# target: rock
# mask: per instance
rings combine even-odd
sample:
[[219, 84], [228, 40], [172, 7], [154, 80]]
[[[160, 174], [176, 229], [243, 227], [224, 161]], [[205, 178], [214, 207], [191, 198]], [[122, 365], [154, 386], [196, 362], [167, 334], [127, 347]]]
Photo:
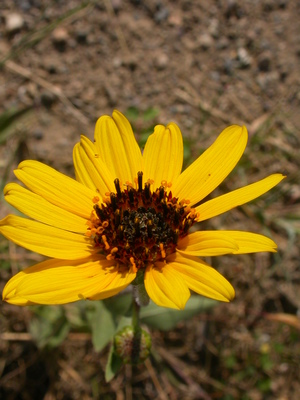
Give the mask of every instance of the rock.
[[251, 57], [246, 49], [242, 47], [237, 50], [237, 58], [239, 62], [239, 68], [249, 68], [252, 63], [252, 57]]
[[69, 37], [68, 33], [65, 28], [61, 27], [58, 27], [53, 31], [51, 36], [53, 44], [58, 51], [63, 52], [65, 51], [66, 47]]
[[261, 74], [258, 75], [256, 80], [261, 89], [266, 92], [267, 90], [269, 91], [276, 87], [280, 78], [279, 73], [276, 71], [272, 72], [269, 72]]
[[48, 91], [43, 91], [40, 98], [42, 105], [43, 105], [47, 108], [51, 108], [51, 107], [55, 101], [56, 100], [56, 96], [52, 93]]
[[208, 28], [208, 31], [211, 36], [216, 39], [217, 38], [219, 37], [219, 20], [215, 18], [212, 18], [210, 21]]
[[135, 54], [131, 54], [124, 57], [123, 60], [122, 64], [127, 68], [132, 71], [136, 70], [137, 67], [139, 63], [138, 64], [138, 59]]
[[42, 140], [44, 137], [44, 132], [39, 128], [37, 128], [33, 130], [32, 135], [35, 140]]
[[277, 9], [285, 9], [287, 5], [287, 0], [264, 0], [262, 6], [263, 4], [263, 11], [269, 12], [274, 10]]
[[112, 63], [114, 68], [116, 68], [116, 69], [121, 67], [123, 62], [121, 57], [116, 56], [115, 59], [114, 57]]
[[50, 59], [45, 59], [44, 62], [44, 67], [47, 72], [52, 75], [56, 74], [60, 72], [59, 62], [58, 60]]
[[163, 7], [155, 13], [154, 18], [154, 19], [157, 23], [161, 23], [167, 20], [169, 16], [170, 12], [169, 11], [166, 7]]
[[104, 86], [104, 91], [105, 91], [108, 102], [108, 103], [110, 106], [111, 107], [115, 107], [118, 101], [118, 96], [115, 90], [109, 85], [105, 83]]
[[111, 0], [111, 4], [115, 13], [118, 14], [122, 8], [122, 0]]
[[284, 82], [290, 73], [290, 65], [288, 64], [283, 63], [279, 63], [278, 67], [277, 67], [279, 71], [280, 81], [283, 82]]
[[224, 61], [223, 65], [223, 69], [227, 76], [228, 75], [230, 76], [233, 75], [234, 69], [234, 64], [232, 59], [230, 58], [226, 58]]
[[21, 14], [15, 13], [11, 13], [7, 15], [5, 19], [5, 27], [6, 31], [8, 34], [12, 34], [17, 32], [21, 30], [24, 25], [24, 20]]
[[155, 66], [158, 70], [162, 70], [165, 69], [168, 65], [169, 61], [169, 57], [164, 53], [159, 53], [155, 58], [154, 64], [155, 62]]
[[286, 9], [286, 8], [288, 1], [286, 0], [279, 0], [278, 3], [278, 7], [281, 9]]
[[211, 71], [210, 76], [212, 80], [216, 82], [220, 82], [220, 73], [217, 71]]
[[174, 26], [181, 27], [183, 23], [182, 13], [178, 10], [175, 10], [174, 12], [173, 10], [168, 19], [169, 24], [172, 26]]
[[30, 11], [33, 7], [41, 8], [42, 7], [40, 4], [40, 6], [36, 4], [37, 5], [32, 4], [35, 3], [31, 0], [20, 0], [22, 1], [18, 1], [18, 5], [22, 11], [26, 12]]
[[205, 33], [201, 35], [200, 35], [198, 39], [198, 43], [201, 49], [204, 50], [208, 50], [213, 45], [214, 41], [212, 37], [209, 34]]
[[86, 44], [87, 42], [88, 35], [88, 31], [86, 30], [80, 30], [76, 31], [76, 39], [77, 43], [82, 44]]
[[232, 17], [240, 18], [242, 17], [244, 13], [238, 1], [234, 0], [227, 0], [225, 8], [225, 16], [228, 20], [229, 19]]
[[229, 47], [230, 43], [229, 39], [225, 37], [221, 37], [217, 42], [216, 48], [219, 50], [225, 49]]
[[271, 53], [267, 51], [260, 54], [257, 60], [258, 69], [263, 72], [266, 72], [270, 71], [271, 67]]

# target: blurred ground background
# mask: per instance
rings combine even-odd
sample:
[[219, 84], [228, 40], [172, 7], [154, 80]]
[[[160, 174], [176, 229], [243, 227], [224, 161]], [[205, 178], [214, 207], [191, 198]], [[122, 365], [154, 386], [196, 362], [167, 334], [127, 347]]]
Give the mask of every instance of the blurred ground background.
[[[215, 0], [208, 2], [185, 0], [110, 0], [90, 2], [53, 0], [2, 0], [0, 6], [0, 167], [1, 187], [14, 178], [12, 171], [24, 158], [40, 160], [73, 177], [72, 149], [82, 133], [92, 138], [95, 121], [99, 116], [116, 108], [125, 113], [133, 124], [137, 139], [142, 146], [155, 123], [178, 122], [184, 136], [186, 165], [207, 148], [225, 127], [234, 123], [245, 124], [249, 131], [249, 145], [237, 168], [216, 191], [213, 196], [258, 180], [272, 173], [280, 172], [288, 176], [280, 185], [258, 200], [205, 223], [203, 229], [242, 229], [264, 234], [276, 240], [279, 253], [220, 257], [208, 261], [228, 278], [236, 289], [236, 299], [230, 304], [219, 304], [214, 309], [179, 324], [170, 332], [152, 330], [154, 355], [144, 366], [126, 367], [111, 383], [105, 383], [104, 371], [108, 350], [94, 351], [88, 333], [72, 331], [60, 345], [49, 350], [38, 348], [29, 331], [33, 310], [1, 304], [0, 379], [0, 397], [4, 399], [247, 399], [259, 400], [266, 399], [297, 400], [300, 392], [299, 371], [300, 344], [299, 340], [300, 272], [299, 268], [300, 194], [299, 182], [300, 122], [299, 112], [300, 94], [299, 60], [300, 56], [299, 0]], [[25, 266], [33, 264], [42, 258], [0, 238], [0, 266], [1, 290], [10, 276]], [[0, 218], [13, 211], [4, 201], [1, 194]]]

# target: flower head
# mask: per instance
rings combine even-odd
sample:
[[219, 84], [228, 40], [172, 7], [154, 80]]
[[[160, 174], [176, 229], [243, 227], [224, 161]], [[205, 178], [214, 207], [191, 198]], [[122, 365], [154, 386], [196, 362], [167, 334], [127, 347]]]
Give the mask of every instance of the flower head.
[[252, 200], [266, 192], [279, 183], [284, 177], [280, 174], [274, 174], [262, 180], [205, 202], [200, 202], [217, 187], [234, 168], [244, 151], [247, 140], [247, 131], [245, 127], [231, 126], [225, 129], [211, 146], [192, 164], [182, 173], [183, 145], [181, 132], [174, 122], [166, 126], [158, 125], [150, 136], [142, 153], [136, 141], [128, 120], [119, 111], [114, 111], [112, 117], [102, 116], [96, 123], [94, 144], [84, 135], [73, 151], [76, 181], [37, 161], [23, 161], [14, 174], [27, 188], [15, 183], [7, 184], [4, 191], [6, 201], [30, 218], [9, 215], [0, 222], [0, 232], [14, 243], [51, 258], [16, 274], [6, 285], [3, 292], [3, 300], [16, 305], [41, 304], [61, 304], [84, 299], [96, 300], [110, 297], [125, 289], [142, 271], [146, 290], [152, 301], [161, 306], [183, 309], [190, 295], [190, 290], [211, 298], [228, 302], [234, 298], [234, 289], [222, 275], [198, 257], [228, 254], [240, 254], [264, 251], [276, 252], [276, 244], [270, 239], [262, 235], [240, 231], [200, 231], [189, 233], [190, 228], [197, 222], [206, 220]]

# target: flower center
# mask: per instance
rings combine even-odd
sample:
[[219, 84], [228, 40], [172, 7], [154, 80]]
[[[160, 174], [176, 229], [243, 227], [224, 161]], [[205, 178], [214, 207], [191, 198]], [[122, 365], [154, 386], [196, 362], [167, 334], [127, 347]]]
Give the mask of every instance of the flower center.
[[95, 204], [86, 234], [93, 239], [96, 247], [105, 254], [107, 259], [115, 259], [119, 262], [126, 265], [132, 265], [136, 271], [141, 268], [145, 268], [150, 263], [165, 260], [167, 256], [175, 251], [179, 239], [187, 235], [189, 229], [194, 223], [196, 216], [195, 210], [188, 206], [189, 200], [178, 201], [169, 189], [172, 185], [163, 180], [160, 187], [153, 191], [150, 189], [153, 182], [148, 180], [143, 187], [143, 173], [139, 172], [136, 181], [136, 189], [127, 181], [126, 188], [122, 192], [118, 178], [114, 181], [116, 193], [111, 192], [106, 200], [100, 204], [98, 198], [94, 199]]

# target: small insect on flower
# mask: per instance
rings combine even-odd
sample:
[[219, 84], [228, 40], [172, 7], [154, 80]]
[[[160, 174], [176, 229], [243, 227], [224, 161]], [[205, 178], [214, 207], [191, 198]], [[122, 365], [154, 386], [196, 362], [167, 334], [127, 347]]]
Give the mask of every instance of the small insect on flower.
[[257, 182], [205, 202], [201, 201], [216, 188], [234, 168], [244, 151], [247, 141], [247, 128], [234, 125], [225, 129], [216, 140], [198, 159], [182, 172], [183, 144], [181, 132], [174, 122], [166, 126], [158, 125], [148, 139], [143, 152], [139, 148], [128, 120], [119, 111], [114, 111], [112, 116], [102, 116], [96, 123], [94, 144], [84, 135], [73, 151], [76, 181], [37, 161], [23, 161], [14, 173], [27, 188], [15, 183], [8, 184], [4, 190], [5, 200], [29, 218], [9, 215], [0, 222], [0, 232], [14, 243], [51, 258], [16, 274], [6, 285], [3, 292], [3, 300], [16, 305], [41, 304], [61, 304], [84, 299], [97, 300], [114, 296], [133, 282], [138, 274], [145, 286], [145, 293], [159, 306], [183, 309], [190, 295], [190, 290], [205, 296], [222, 301], [231, 301], [234, 297], [234, 289], [222, 275], [198, 257], [259, 252], [263, 251], [276, 252], [276, 245], [271, 239], [258, 234], [241, 231], [212, 231], [202, 230], [191, 233], [190, 229], [195, 223], [204, 221], [250, 201], [271, 189], [285, 177], [280, 174], [274, 174]]

